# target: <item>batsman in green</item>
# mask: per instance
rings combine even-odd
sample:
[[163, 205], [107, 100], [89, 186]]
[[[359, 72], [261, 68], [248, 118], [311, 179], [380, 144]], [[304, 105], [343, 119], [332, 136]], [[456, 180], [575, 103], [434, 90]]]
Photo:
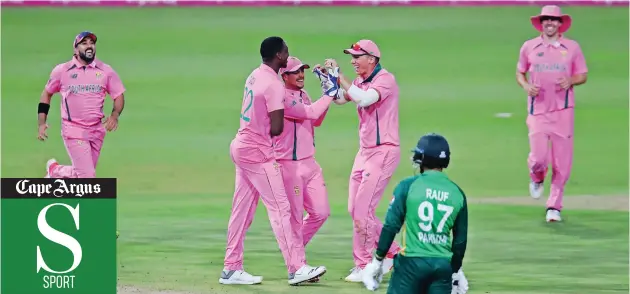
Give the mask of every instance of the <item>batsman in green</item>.
[[363, 281], [367, 289], [375, 291], [382, 280], [381, 264], [397, 233], [402, 230], [402, 249], [394, 260], [394, 267], [387, 292], [389, 294], [407, 294], [411, 293], [436, 294], [466, 293], [469, 288], [461, 270], [467, 244], [468, 216], [466, 197], [463, 191], [442, 171], [448, 167], [450, 160], [450, 149], [447, 140], [441, 135], [431, 133], [421, 137], [414, 151], [413, 162], [420, 168], [420, 173], [405, 179], [398, 184], [394, 191], [394, 197], [391, 202], [372, 262], [366, 266]]

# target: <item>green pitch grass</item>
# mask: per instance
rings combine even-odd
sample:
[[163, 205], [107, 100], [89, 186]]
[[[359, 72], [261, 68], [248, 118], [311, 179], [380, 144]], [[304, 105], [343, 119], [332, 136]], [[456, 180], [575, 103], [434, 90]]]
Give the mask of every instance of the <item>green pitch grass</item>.
[[[306, 250], [311, 264], [328, 266], [328, 271], [320, 285], [293, 288], [286, 285], [286, 272], [262, 204], [246, 240], [245, 266], [249, 272], [264, 275], [264, 285], [227, 288], [218, 284], [224, 254], [226, 229], [233, 190], [233, 168], [227, 150], [238, 126], [244, 79], [259, 62], [259, 42], [270, 34], [285, 37], [292, 54], [313, 65], [329, 57], [336, 58], [349, 71], [349, 59], [340, 52], [359, 38], [374, 38], [383, 53], [382, 64], [396, 75], [401, 87], [400, 107], [402, 148], [409, 151], [421, 135], [434, 130], [448, 137], [454, 155], [448, 173], [474, 200], [483, 197], [524, 197], [528, 194], [526, 108], [526, 96], [513, 79], [520, 45], [535, 34], [528, 17], [540, 11], [538, 7], [525, 8], [269, 8], [235, 9], [209, 8], [181, 9], [2, 9], [2, 177], [43, 177], [45, 161], [54, 156], [63, 163], [69, 162], [59, 135], [59, 97], [55, 96], [50, 118], [49, 142], [36, 141], [36, 104], [51, 69], [71, 56], [71, 41], [78, 32], [88, 29], [98, 34], [97, 56], [117, 69], [127, 88], [127, 104], [118, 131], [107, 136], [97, 173], [99, 177], [116, 177], [119, 181], [119, 283], [146, 289], [165, 289], [203, 293], [360, 293], [361, 285], [342, 282], [352, 265], [351, 220], [347, 212], [347, 179], [358, 144], [356, 111], [351, 105], [333, 106], [317, 135], [317, 158], [324, 169], [333, 214]], [[471, 293], [628, 293], [628, 212], [566, 210], [564, 224], [544, 224], [544, 200], [539, 207], [471, 205], [470, 244], [464, 267], [471, 283]], [[589, 83], [577, 89], [575, 149], [574, 167], [566, 194], [628, 195], [628, 8], [576, 8], [565, 8], [575, 19], [568, 36], [580, 41], [590, 70]], [[406, 152], [377, 212], [382, 218], [394, 184], [413, 172]], [[312, 75], [307, 77], [307, 90], [315, 97], [320, 92]], [[512, 118], [495, 118], [494, 113], [512, 112]]]

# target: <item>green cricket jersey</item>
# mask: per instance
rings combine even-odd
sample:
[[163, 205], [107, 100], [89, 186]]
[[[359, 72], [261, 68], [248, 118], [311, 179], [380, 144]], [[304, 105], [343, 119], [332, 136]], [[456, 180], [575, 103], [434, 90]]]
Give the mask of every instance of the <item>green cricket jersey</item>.
[[[391, 245], [397, 233], [402, 229], [402, 250], [400, 254], [410, 257], [440, 257], [449, 258], [454, 271], [459, 271], [466, 250], [468, 221], [467, 204], [464, 192], [442, 172], [431, 170], [415, 176], [407, 178], [400, 182], [394, 190], [394, 196], [388, 210], [385, 222], [376, 253], [380, 257], [384, 257]], [[451, 230], [453, 234], [451, 239]]]

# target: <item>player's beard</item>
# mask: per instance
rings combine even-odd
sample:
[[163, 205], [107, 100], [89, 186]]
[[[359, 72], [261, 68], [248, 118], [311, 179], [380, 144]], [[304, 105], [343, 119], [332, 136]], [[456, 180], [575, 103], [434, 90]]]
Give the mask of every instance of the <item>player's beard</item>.
[[80, 58], [84, 61], [89, 64], [94, 61], [96, 54], [94, 50], [91, 57], [87, 57], [85, 53], [86, 52], [79, 52], [79, 58]]

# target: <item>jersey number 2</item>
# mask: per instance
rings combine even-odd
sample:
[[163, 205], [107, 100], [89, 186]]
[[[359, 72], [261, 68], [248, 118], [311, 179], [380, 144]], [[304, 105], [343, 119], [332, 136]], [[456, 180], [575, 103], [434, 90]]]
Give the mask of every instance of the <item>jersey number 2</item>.
[[[430, 232], [433, 225], [435, 212], [434, 207], [432, 203], [428, 201], [424, 201], [419, 205], [418, 210], [418, 215], [421, 221], [419, 224], [420, 229], [426, 232]], [[453, 207], [448, 205], [438, 204], [436, 209], [439, 211], [444, 212], [443, 216], [437, 225], [437, 233], [442, 233], [444, 227], [448, 219], [453, 211]]]
[[249, 115], [248, 112], [251, 108], [252, 107], [254, 95], [252, 90], [247, 87], [245, 87], [244, 101], [247, 101], [245, 100], [249, 99], [248, 105], [247, 106], [240, 115], [241, 119], [242, 119], [247, 122], [250, 122], [251, 118], [247, 115]]

